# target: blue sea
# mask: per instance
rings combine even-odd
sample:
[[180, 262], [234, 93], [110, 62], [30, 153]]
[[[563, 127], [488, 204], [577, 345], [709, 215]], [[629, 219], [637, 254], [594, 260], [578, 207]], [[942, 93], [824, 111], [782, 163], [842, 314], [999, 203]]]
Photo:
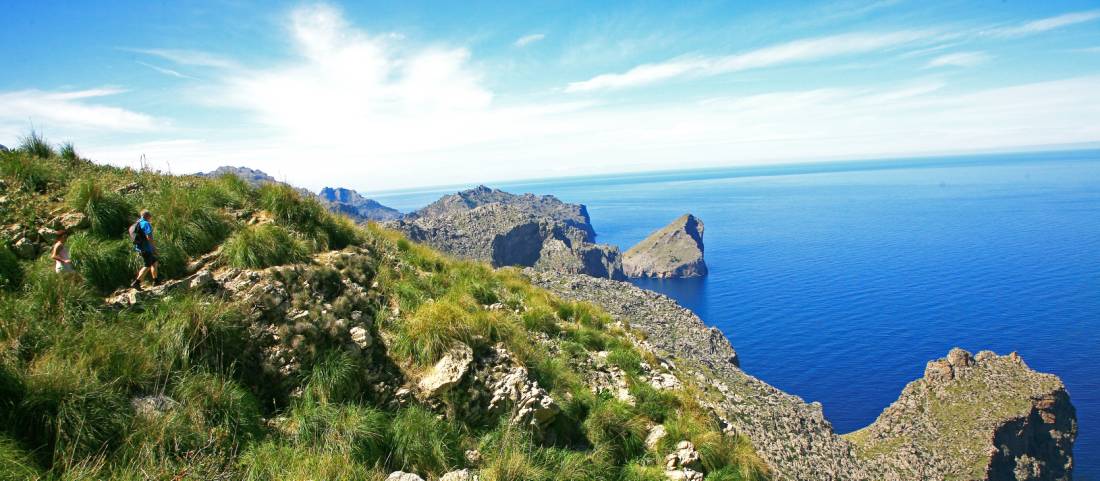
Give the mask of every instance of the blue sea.
[[[668, 294], [729, 336], [747, 372], [808, 401], [819, 401], [838, 432], [848, 432], [870, 424], [909, 382], [922, 376], [926, 361], [942, 357], [955, 345], [973, 351], [1018, 352], [1033, 369], [1060, 375], [1079, 414], [1076, 479], [1100, 479], [1100, 151], [1072, 151], [717, 169], [563, 179], [492, 185], [508, 191], [555, 195], [565, 201], [586, 204], [600, 241], [627, 248], [683, 213], [693, 213], [705, 221], [705, 258], [711, 273], [704, 279], [635, 281], [640, 286]], [[372, 194], [380, 202], [409, 212], [461, 187]]]

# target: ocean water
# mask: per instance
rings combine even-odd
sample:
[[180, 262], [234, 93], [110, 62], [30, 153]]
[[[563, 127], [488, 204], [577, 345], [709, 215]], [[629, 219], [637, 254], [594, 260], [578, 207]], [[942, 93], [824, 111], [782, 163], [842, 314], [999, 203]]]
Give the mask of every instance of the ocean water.
[[[942, 357], [953, 347], [1019, 353], [1033, 369], [1058, 374], [1066, 384], [1079, 418], [1076, 479], [1100, 479], [1100, 150], [689, 171], [566, 179], [493, 185], [509, 191], [556, 195], [564, 201], [587, 204], [599, 241], [627, 248], [683, 213], [692, 212], [705, 222], [705, 258], [711, 273], [703, 279], [635, 281], [638, 285], [670, 295], [729, 336], [747, 372], [808, 401], [819, 401], [838, 432], [849, 432], [871, 423], [907, 383], [922, 376], [926, 361]], [[409, 212], [456, 188], [375, 194], [378, 201]]]

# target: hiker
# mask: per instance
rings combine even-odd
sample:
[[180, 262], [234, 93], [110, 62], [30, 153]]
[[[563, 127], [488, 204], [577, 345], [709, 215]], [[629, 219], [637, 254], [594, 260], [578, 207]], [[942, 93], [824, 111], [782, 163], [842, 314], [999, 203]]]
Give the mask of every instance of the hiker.
[[66, 276], [79, 278], [80, 274], [76, 270], [68, 248], [66, 245], [68, 234], [67, 230], [59, 230], [56, 234], [57, 236], [51, 252], [51, 257], [55, 262], [55, 272]]
[[131, 288], [141, 290], [141, 280], [147, 272], [150, 274], [153, 285], [159, 284], [157, 272], [158, 259], [156, 253], [156, 249], [151, 221], [151, 213], [147, 210], [142, 210], [139, 218], [130, 228], [129, 233], [135, 249], [141, 257], [143, 262], [143, 266], [139, 271], [136, 278], [131, 284]]

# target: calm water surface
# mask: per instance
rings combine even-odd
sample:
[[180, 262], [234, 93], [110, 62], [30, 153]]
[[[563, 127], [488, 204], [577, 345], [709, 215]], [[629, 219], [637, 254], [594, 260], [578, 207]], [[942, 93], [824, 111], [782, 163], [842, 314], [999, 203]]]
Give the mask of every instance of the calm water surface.
[[[1078, 411], [1080, 434], [1076, 447], [1077, 479], [1100, 479], [1100, 245], [1100, 152], [1091, 151], [702, 171], [584, 178], [496, 185], [504, 190], [556, 195], [564, 201], [587, 204], [600, 241], [627, 248], [686, 211], [704, 220], [708, 278], [635, 283], [670, 295], [725, 332], [738, 352], [746, 371], [786, 391], [820, 403], [839, 433], [851, 431], [871, 423], [907, 383], [922, 376], [925, 363], [958, 346], [969, 350], [1018, 351], [1032, 368], [1062, 376]], [[380, 202], [409, 212], [451, 190], [374, 194]]]

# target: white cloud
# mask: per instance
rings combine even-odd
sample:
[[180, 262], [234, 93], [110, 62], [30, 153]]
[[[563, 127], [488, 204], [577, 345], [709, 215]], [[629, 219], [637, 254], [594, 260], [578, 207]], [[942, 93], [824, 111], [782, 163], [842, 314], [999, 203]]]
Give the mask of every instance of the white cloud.
[[1068, 26], [1092, 21], [1100, 18], [1100, 10], [1093, 10], [1089, 11], [1074, 12], [1032, 21], [1016, 26], [994, 28], [985, 33], [993, 36], [1008, 37], [1022, 36], [1044, 32]]
[[161, 58], [180, 65], [215, 68], [220, 69], [234, 69], [240, 66], [236, 61], [222, 56], [206, 52], [192, 50], [174, 49], [121, 49], [128, 51], [149, 55]]
[[109, 131], [116, 132], [139, 132], [150, 131], [162, 126], [161, 122], [151, 116], [121, 108], [97, 103], [92, 100], [123, 93], [124, 90], [113, 88], [100, 88], [84, 90], [52, 92], [37, 90], [27, 90], [0, 92], [0, 136], [13, 137], [24, 134], [32, 124], [36, 129], [69, 132]]
[[527, 46], [531, 44], [543, 40], [546, 34], [536, 33], [523, 36], [517, 39], [513, 44], [516, 47], [522, 48]]
[[183, 74], [175, 70], [162, 67], [151, 64], [145, 62], [137, 61], [138, 64], [146, 67], [160, 73], [170, 76], [178, 78], [191, 79], [195, 79], [195, 77]]
[[581, 92], [639, 86], [683, 76], [711, 76], [798, 62], [806, 62], [854, 54], [886, 50], [927, 39], [934, 34], [928, 31], [898, 31], [885, 33], [853, 33], [798, 40], [729, 56], [711, 57], [680, 58], [658, 63], [641, 65], [622, 73], [602, 74], [587, 80], [569, 83], [565, 89], [566, 92]]
[[976, 51], [972, 52], [959, 52], [938, 56], [930, 60], [926, 63], [925, 68], [948, 67], [972, 67], [986, 63], [992, 57], [984, 52]]

